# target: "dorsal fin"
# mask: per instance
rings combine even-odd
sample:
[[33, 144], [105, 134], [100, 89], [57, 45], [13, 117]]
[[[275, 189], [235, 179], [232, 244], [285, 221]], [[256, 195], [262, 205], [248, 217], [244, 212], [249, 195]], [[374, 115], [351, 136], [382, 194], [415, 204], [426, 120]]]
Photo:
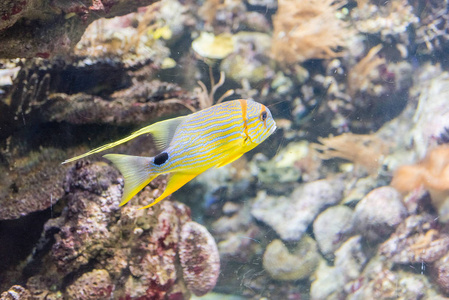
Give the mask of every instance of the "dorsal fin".
[[187, 116], [183, 116], [179, 117], [162, 121], [152, 125], [151, 133], [154, 139], [156, 146], [159, 150], [163, 150], [167, 148], [170, 144], [177, 129], [179, 125]]
[[154, 138], [157, 147], [162, 150], [167, 147], [170, 143], [174, 135], [179, 124], [184, 120], [186, 116], [181, 116], [183, 117], [179, 117], [166, 120], [147, 126], [141, 129], [136, 131], [130, 135], [124, 138], [119, 140], [102, 146], [83, 154], [64, 161], [62, 164], [74, 161], [79, 159], [111, 148], [126, 142], [144, 134], [152, 134]]

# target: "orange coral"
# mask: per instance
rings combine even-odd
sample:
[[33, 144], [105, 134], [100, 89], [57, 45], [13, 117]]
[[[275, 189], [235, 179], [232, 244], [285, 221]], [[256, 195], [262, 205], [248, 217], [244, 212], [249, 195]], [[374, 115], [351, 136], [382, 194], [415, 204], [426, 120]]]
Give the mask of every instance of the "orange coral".
[[422, 161], [415, 165], [409, 165], [400, 167], [395, 173], [391, 185], [399, 191], [403, 193], [408, 193], [423, 186], [429, 193], [431, 197], [433, 205], [437, 208], [443, 220], [449, 220], [448, 202], [449, 196], [449, 145], [443, 145], [432, 149]]
[[287, 64], [304, 61], [308, 59], [324, 59], [338, 57], [342, 53], [336, 51], [337, 48], [345, 46], [351, 31], [345, 23], [337, 17], [338, 9], [346, 3], [344, 1], [324, 0], [305, 0], [301, 1], [291, 0], [278, 0], [278, 10], [273, 19], [274, 32], [273, 35], [273, 43], [271, 51], [274, 59], [282, 63]]
[[429, 153], [423, 161], [415, 165], [402, 166], [396, 171], [391, 184], [394, 187], [399, 191], [403, 193], [409, 192], [423, 185], [428, 190], [449, 190], [449, 146], [444, 145], [435, 148]]

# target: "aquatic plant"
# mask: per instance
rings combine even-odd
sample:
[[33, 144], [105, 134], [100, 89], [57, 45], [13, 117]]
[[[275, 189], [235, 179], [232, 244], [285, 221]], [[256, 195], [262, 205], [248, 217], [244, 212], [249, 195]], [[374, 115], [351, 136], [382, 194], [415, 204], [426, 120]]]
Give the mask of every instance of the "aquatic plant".
[[310, 59], [325, 59], [337, 57], [342, 55], [340, 48], [345, 47], [348, 39], [351, 35], [351, 31], [346, 23], [337, 16], [339, 10], [347, 1], [324, 0], [326, 1], [310, 0], [299, 1], [291, 0], [280, 0], [278, 3], [278, 9], [273, 18], [273, 24], [274, 28], [271, 54], [274, 59], [283, 64], [287, 64], [304, 61]]

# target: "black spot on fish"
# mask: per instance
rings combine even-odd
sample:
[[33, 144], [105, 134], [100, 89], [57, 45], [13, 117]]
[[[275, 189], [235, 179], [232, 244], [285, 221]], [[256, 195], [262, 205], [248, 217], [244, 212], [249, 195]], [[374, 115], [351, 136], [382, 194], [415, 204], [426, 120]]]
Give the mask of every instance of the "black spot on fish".
[[162, 165], [164, 163], [168, 160], [168, 156], [169, 157], [167, 152], [163, 152], [159, 154], [154, 157], [154, 164], [158, 165]]

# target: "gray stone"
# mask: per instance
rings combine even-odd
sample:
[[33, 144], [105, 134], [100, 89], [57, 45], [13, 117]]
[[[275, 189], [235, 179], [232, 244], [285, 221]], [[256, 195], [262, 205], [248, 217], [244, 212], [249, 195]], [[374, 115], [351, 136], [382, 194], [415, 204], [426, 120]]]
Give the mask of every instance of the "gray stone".
[[353, 211], [349, 207], [338, 205], [327, 209], [316, 218], [313, 224], [313, 231], [320, 250], [323, 255], [329, 258], [332, 258], [334, 253], [350, 236], [353, 231]]
[[286, 241], [299, 241], [307, 228], [319, 213], [328, 206], [338, 204], [342, 198], [343, 184], [340, 180], [319, 180], [312, 182], [303, 184], [296, 188], [289, 197], [282, 196], [278, 197], [268, 195], [263, 191], [259, 192], [252, 206], [251, 213], [256, 219], [265, 223], [272, 227], [281, 238]]
[[340, 299], [339, 294], [343, 294], [343, 291], [345, 284], [359, 277], [365, 263], [366, 263], [367, 259], [362, 249], [361, 240], [361, 236], [354, 236], [344, 243], [336, 252], [335, 267], [330, 267], [325, 263], [321, 263], [315, 275], [316, 280], [312, 282], [310, 296], [311, 294], [311, 299], [321, 300], [322, 299], [336, 298]]
[[366, 238], [371, 241], [379, 241], [388, 238], [395, 229], [399, 223], [403, 221], [407, 215], [407, 210], [402, 202], [402, 195], [393, 188], [388, 186], [384, 186], [373, 190], [364, 197], [357, 205], [354, 212], [354, 227]]
[[301, 240], [295, 248], [290, 252], [283, 242], [281, 240], [277, 239], [271, 242], [268, 246], [263, 257], [263, 264], [264, 268], [273, 279], [280, 280], [298, 280], [307, 278], [314, 272], [320, 261], [320, 256], [317, 250], [316, 242], [306, 234]]

